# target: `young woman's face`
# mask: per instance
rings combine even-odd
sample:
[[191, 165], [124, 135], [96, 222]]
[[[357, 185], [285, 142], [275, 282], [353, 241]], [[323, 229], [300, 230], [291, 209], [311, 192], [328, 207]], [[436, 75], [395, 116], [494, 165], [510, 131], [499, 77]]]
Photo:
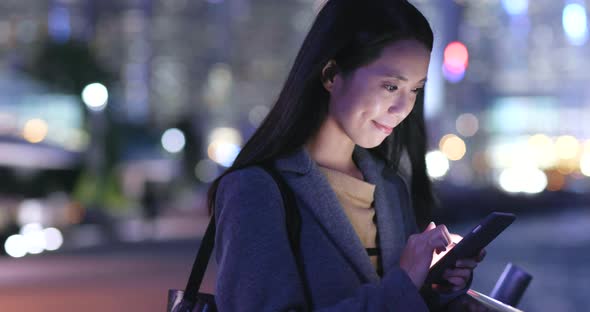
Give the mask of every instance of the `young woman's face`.
[[356, 144], [365, 148], [371, 148], [380, 145], [410, 113], [414, 106], [417, 94], [425, 85], [430, 57], [430, 51], [422, 44], [415, 40], [403, 40], [392, 43], [383, 50], [379, 58], [368, 65], [359, 68], [345, 78], [340, 74], [336, 74], [330, 89], [329, 118], [333, 119], [344, 133]]

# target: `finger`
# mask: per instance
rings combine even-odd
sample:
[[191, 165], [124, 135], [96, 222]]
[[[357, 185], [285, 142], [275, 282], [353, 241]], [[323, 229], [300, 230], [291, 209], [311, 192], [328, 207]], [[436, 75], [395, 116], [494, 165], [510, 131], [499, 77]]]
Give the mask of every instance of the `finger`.
[[[460, 277], [451, 277], [447, 279], [446, 279], [452, 286], [453, 284], [453, 289], [456, 290], [463, 289], [461, 288], [465, 287], [467, 281], [464, 279]], [[455, 289], [456, 288], [458, 289]]]
[[465, 268], [473, 270], [474, 269], [477, 267], [478, 263], [476, 260], [468, 258], [464, 259], [460, 259], [456, 261], [455, 266], [457, 268]]
[[428, 240], [428, 246], [438, 254], [447, 250], [447, 242], [444, 238], [439, 235], [433, 235], [435, 236], [431, 236]]
[[447, 242], [446, 246], [450, 245], [452, 241], [452, 237], [450, 233], [445, 225], [438, 225], [437, 228], [440, 232]]
[[453, 241], [453, 237], [447, 228], [447, 226], [443, 224], [443, 225], [439, 226], [442, 228], [442, 232], [445, 237], [449, 242], [449, 246]]
[[447, 279], [455, 277], [463, 278], [463, 279], [467, 280], [471, 277], [472, 271], [467, 269], [446, 269], [443, 275], [443, 278]]
[[436, 226], [434, 222], [430, 222], [427, 226], [423, 233], [428, 232], [434, 229], [435, 227], [436, 229]]

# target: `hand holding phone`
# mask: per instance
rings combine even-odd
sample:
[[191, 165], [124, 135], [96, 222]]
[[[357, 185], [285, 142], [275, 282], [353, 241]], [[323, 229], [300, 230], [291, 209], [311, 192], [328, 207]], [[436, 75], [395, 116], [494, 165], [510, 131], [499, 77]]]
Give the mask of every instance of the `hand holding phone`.
[[515, 215], [510, 213], [494, 212], [489, 215], [479, 224], [473, 228], [470, 232], [431, 267], [425, 281], [425, 285], [433, 284], [446, 285], [449, 283], [442, 276], [445, 270], [454, 267], [456, 262], [460, 259], [473, 258], [492, 241], [515, 220]]

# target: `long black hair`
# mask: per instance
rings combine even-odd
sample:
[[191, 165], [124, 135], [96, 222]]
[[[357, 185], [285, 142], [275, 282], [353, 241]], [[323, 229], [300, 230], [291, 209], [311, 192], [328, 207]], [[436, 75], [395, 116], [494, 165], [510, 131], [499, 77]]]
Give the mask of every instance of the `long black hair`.
[[[329, 95], [322, 85], [322, 69], [330, 60], [334, 60], [338, 67], [338, 71], [344, 76], [378, 58], [385, 47], [398, 40], [413, 39], [422, 43], [431, 52], [433, 45], [433, 33], [427, 20], [413, 5], [404, 0], [328, 0], [318, 14], [300, 49], [276, 103], [260, 126], [247, 142], [230, 168], [213, 182], [208, 193], [208, 207], [212, 211], [219, 182], [228, 173], [246, 167], [259, 164], [294, 151], [302, 146], [316, 133], [327, 116]], [[419, 94], [414, 109], [409, 115], [384, 142], [370, 151], [385, 160], [388, 166], [397, 170], [402, 152], [406, 151], [410, 159], [412, 176], [411, 191], [417, 223], [422, 227], [429, 221], [431, 207], [434, 203], [430, 181], [426, 173], [425, 159], [426, 145], [426, 133], [423, 112], [423, 94]]]

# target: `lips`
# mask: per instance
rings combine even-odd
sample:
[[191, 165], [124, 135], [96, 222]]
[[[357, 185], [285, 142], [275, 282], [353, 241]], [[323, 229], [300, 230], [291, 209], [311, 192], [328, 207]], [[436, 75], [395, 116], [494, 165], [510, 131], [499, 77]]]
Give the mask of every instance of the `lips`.
[[373, 123], [377, 129], [378, 129], [384, 133], [387, 134], [391, 134], [393, 130], [393, 127], [389, 127], [385, 125], [379, 123], [375, 121], [373, 121]]

